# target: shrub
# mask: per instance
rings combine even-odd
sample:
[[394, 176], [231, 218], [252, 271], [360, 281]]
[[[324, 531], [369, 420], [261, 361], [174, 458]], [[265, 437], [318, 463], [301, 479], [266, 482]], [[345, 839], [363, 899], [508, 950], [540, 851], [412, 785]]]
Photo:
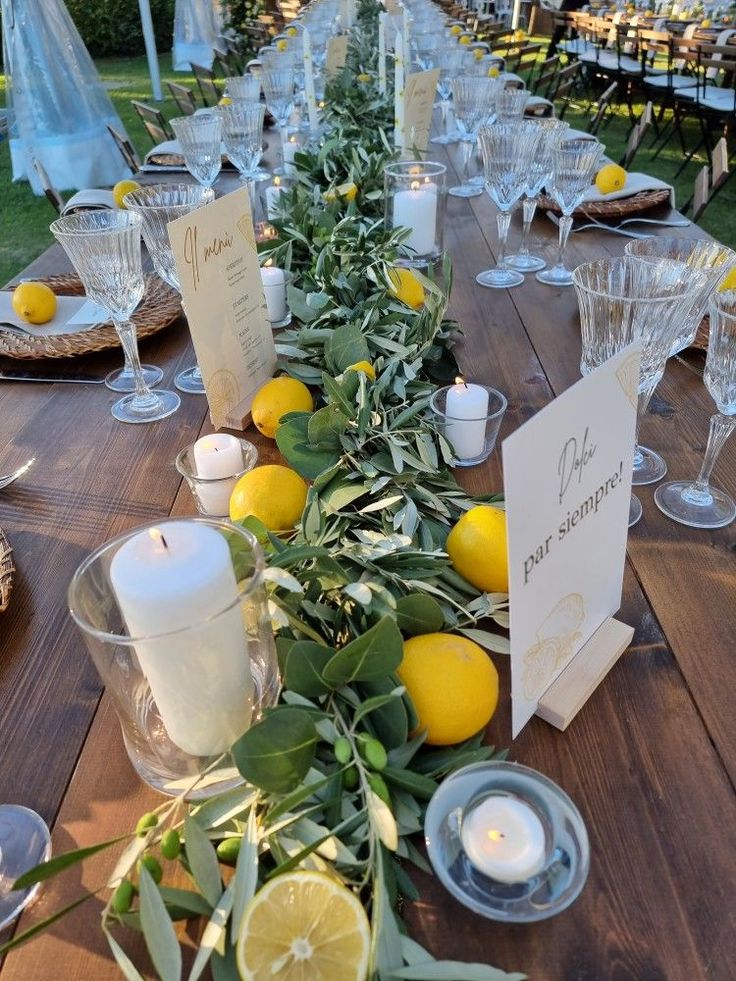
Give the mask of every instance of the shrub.
[[[67, 0], [68, 9], [85, 43], [93, 56], [140, 54], [145, 50], [138, 4], [132, 0]], [[149, 0], [158, 52], [171, 51], [173, 34], [174, 0]]]

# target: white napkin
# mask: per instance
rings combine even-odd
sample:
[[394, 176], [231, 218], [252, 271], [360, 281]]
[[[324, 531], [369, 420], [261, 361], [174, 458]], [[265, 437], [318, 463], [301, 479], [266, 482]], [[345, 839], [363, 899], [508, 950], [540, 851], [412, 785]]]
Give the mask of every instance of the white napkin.
[[665, 189], [669, 191], [671, 207], [675, 209], [675, 192], [672, 186], [657, 178], [647, 174], [628, 172], [625, 185], [622, 189], [606, 194], [601, 194], [594, 183], [586, 191], [583, 198], [582, 204], [596, 202], [606, 202], [626, 198], [643, 191]]
[[181, 156], [183, 156], [180, 144], [177, 140], [170, 140], [157, 145], [148, 152], [145, 157], [145, 161], [146, 163], [150, 162], [151, 158], [164, 154], [175, 154]]
[[66, 203], [61, 213], [64, 216], [72, 213], [77, 209], [116, 209], [116, 205], [114, 197], [111, 191], [102, 189], [87, 189], [75, 193]]
[[97, 304], [83, 296], [57, 296], [57, 310], [53, 319], [44, 325], [34, 326], [23, 321], [15, 312], [12, 306], [12, 291], [3, 289], [0, 293], [0, 322], [10, 323], [27, 329], [30, 336], [43, 337], [56, 336], [86, 331], [95, 325], [109, 321], [109, 317]]

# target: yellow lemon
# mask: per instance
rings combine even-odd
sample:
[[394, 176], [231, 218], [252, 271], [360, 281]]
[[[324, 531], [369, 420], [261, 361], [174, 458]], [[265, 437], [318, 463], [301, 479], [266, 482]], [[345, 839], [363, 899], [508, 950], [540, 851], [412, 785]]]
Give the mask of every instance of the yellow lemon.
[[290, 981], [294, 979], [329, 979], [333, 981], [363, 981], [367, 976], [371, 935], [369, 922], [362, 904], [352, 891], [324, 873], [313, 871], [297, 871], [276, 876], [257, 892], [246, 908], [239, 929], [236, 951], [237, 965], [241, 981]]
[[263, 465], [255, 468], [242, 476], [235, 485], [230, 500], [230, 519], [235, 521], [251, 516], [257, 517], [270, 531], [281, 531], [293, 528], [300, 518], [305, 506], [308, 488], [304, 480], [295, 472], [289, 468], [281, 465]]
[[399, 267], [389, 270], [389, 277], [393, 285], [392, 293], [400, 300], [417, 311], [423, 306], [425, 298], [425, 291], [423, 286], [416, 277], [411, 269]]
[[376, 373], [372, 363], [366, 360], [362, 360], [348, 366], [345, 370], [348, 371], [362, 372], [368, 376], [372, 382], [376, 377]]
[[469, 739], [488, 724], [497, 706], [499, 687], [497, 672], [489, 656], [474, 642], [458, 635], [443, 633], [431, 633], [410, 638], [404, 642], [402, 662], [397, 672], [411, 699], [419, 719], [419, 729], [427, 729], [427, 743], [431, 745], [451, 745]]
[[36, 325], [42, 325], [53, 319], [57, 308], [57, 301], [53, 290], [45, 284], [37, 282], [25, 282], [18, 285], [15, 289], [12, 296], [12, 305], [15, 312], [23, 321]]
[[494, 593], [508, 593], [508, 570], [506, 516], [504, 510], [486, 505], [479, 505], [466, 512], [458, 521], [449, 533], [446, 543], [446, 550], [456, 571], [479, 590]]
[[289, 37], [295, 37], [299, 34], [298, 33], [297, 29], [295, 27], [291, 27], [287, 28], [286, 33]]
[[721, 292], [731, 290], [736, 290], [736, 267], [733, 267], [726, 275], [718, 287], [718, 291]]
[[494, 78], [499, 77], [500, 73], [499, 69], [494, 66], [489, 69], [487, 74], [489, 78]]
[[480, 48], [476, 48], [478, 49], [474, 49], [473, 54], [475, 60], [478, 61], [482, 60], [484, 58], [485, 54], [484, 50]]
[[627, 174], [624, 168], [617, 164], [612, 163], [606, 165], [599, 170], [595, 178], [595, 183], [597, 188], [601, 194], [608, 194], [623, 189], [626, 183]]
[[288, 40], [282, 39], [277, 41], [276, 48], [278, 52], [283, 53], [288, 50]]
[[125, 179], [118, 182], [114, 187], [112, 191], [116, 206], [120, 209], [125, 209], [125, 205], [122, 200], [126, 194], [139, 189], [140, 185], [135, 181], [131, 179]]
[[460, 25], [456, 24], [450, 28], [450, 34], [456, 37], [462, 33], [462, 28]]
[[526, 36], [524, 30], [518, 30], [514, 33], [513, 37], [515, 41], [523, 41]]
[[274, 439], [280, 418], [287, 413], [300, 411], [311, 412], [314, 407], [312, 396], [306, 385], [298, 380], [285, 375], [272, 379], [263, 385], [255, 395], [251, 409], [253, 423], [264, 436]]
[[701, 28], [706, 29], [711, 27], [712, 23], [711, 19], [705, 18], [701, 23]]
[[341, 184], [336, 189], [338, 194], [349, 202], [351, 202], [356, 198], [358, 191], [357, 185], [352, 181]]
[[224, 96], [219, 100], [218, 105], [223, 106], [227, 106], [232, 104], [233, 100], [228, 96]]
[[357, 80], [362, 83], [369, 83], [371, 80], [371, 75], [366, 73], [361, 73], [357, 75]]
[[471, 41], [471, 37], [467, 35], [463, 35], [465, 36], [460, 37], [459, 42], [460, 44], [465, 46], [469, 45]]

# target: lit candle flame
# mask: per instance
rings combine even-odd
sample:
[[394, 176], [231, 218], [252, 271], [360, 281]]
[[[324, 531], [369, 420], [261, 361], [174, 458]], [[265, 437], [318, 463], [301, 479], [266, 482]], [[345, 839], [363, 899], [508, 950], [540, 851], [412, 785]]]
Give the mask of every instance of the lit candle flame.
[[163, 534], [156, 528], [151, 528], [153, 529], [149, 529], [149, 535], [154, 542], [161, 545], [164, 549], [168, 548], [166, 540]]
[[412, 181], [410, 186], [411, 190], [418, 190], [420, 187], [420, 182], [418, 181]]
[[296, 144], [297, 142], [297, 140], [295, 136], [291, 136], [289, 140], [290, 143], [292, 144]]
[[415, 175], [417, 175], [421, 173], [422, 168], [418, 166], [414, 166], [409, 168], [409, 173]]
[[465, 380], [462, 376], [456, 376], [455, 380], [455, 384], [458, 385], [462, 385], [466, 387], [467, 387], [467, 384]]
[[489, 830], [487, 833], [489, 839], [493, 841], [500, 841], [505, 837], [503, 833], [497, 830]]
[[264, 268], [269, 267], [273, 265], [273, 260], [272, 258], [268, 258], [264, 263]]
[[273, 181], [274, 185], [275, 186], [279, 186], [281, 182], [281, 181], [279, 176], [275, 176]]

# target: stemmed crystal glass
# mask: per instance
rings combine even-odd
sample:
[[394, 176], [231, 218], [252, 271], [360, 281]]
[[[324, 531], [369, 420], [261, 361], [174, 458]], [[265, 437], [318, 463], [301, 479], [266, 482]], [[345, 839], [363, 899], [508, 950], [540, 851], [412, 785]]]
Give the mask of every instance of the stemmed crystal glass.
[[677, 522], [697, 528], [719, 528], [731, 523], [736, 516], [736, 504], [729, 494], [710, 485], [710, 477], [719, 454], [736, 425], [736, 289], [713, 294], [710, 303], [710, 333], [704, 378], [705, 384], [719, 411], [711, 417], [708, 441], [700, 473], [695, 481], [676, 481], [662, 484], [655, 493], [655, 502], [663, 513]]
[[553, 267], [536, 273], [536, 279], [540, 282], [554, 286], [568, 286], [573, 284], [572, 273], [564, 266], [564, 252], [573, 222], [572, 214], [581, 202], [597, 168], [604, 149], [603, 145], [597, 141], [586, 139], [575, 139], [562, 142], [553, 150], [553, 168], [550, 192], [562, 212], [559, 222], [559, 241], [557, 261]]
[[[139, 215], [143, 221], [142, 234], [157, 273], [169, 285], [181, 294], [181, 285], [174, 261], [173, 252], [168, 232], [169, 223], [214, 200], [214, 190], [195, 185], [178, 183], [146, 186], [125, 195], [124, 204], [128, 210]], [[193, 394], [204, 394], [205, 388], [199, 365], [192, 366], [176, 374], [175, 385], [181, 391]]]
[[106, 310], [113, 322], [135, 380], [135, 390], [112, 404], [112, 415], [121, 422], [146, 423], [166, 418], [178, 409], [181, 401], [176, 393], [164, 390], [151, 390], [145, 380], [139, 357], [136, 330], [130, 318], [143, 296], [145, 287], [142, 268], [141, 247], [142, 218], [136, 214], [118, 210], [82, 212], [59, 218], [50, 225], [51, 231], [65, 250], [83, 283], [87, 296]]
[[221, 115], [223, 127], [223, 142], [227, 156], [238, 170], [241, 180], [248, 184], [252, 208], [255, 215], [255, 182], [258, 178], [258, 165], [262, 156], [263, 127], [266, 107], [261, 103], [238, 103], [220, 107], [218, 111]]
[[438, 66], [439, 50], [443, 40], [442, 32], [430, 31], [415, 32], [410, 38], [410, 42], [415, 62], [420, 71], [425, 71]]
[[485, 77], [463, 76], [452, 80], [453, 105], [455, 117], [460, 129], [462, 145], [461, 170], [461, 184], [449, 189], [450, 194], [457, 197], [467, 198], [482, 195], [482, 186], [476, 186], [468, 182], [468, 170], [473, 148], [477, 140], [477, 134], [480, 126], [489, 120], [493, 109], [495, 98], [500, 87], [499, 80]]
[[507, 265], [521, 273], [533, 272], [544, 268], [546, 263], [543, 258], [531, 255], [527, 246], [528, 236], [537, 206], [537, 198], [546, 182], [550, 179], [553, 167], [553, 152], [569, 128], [566, 122], [551, 118], [528, 120], [529, 124], [537, 127], [540, 133], [540, 137], [535, 153], [528, 162], [527, 181], [523, 206], [523, 225], [521, 242], [517, 253], [506, 258]]
[[496, 268], [479, 273], [475, 280], [481, 285], [494, 288], [507, 288], [523, 284], [523, 275], [507, 267], [505, 260], [506, 244], [511, 216], [511, 210], [524, 192], [527, 185], [530, 162], [536, 153], [541, 134], [540, 129], [532, 123], [516, 122], [482, 126], [479, 132], [479, 139], [483, 156], [486, 190], [498, 209], [497, 220], [499, 244]]
[[0, 931], [4, 930], [36, 896], [40, 887], [40, 882], [20, 890], [13, 890], [14, 882], [27, 871], [48, 860], [51, 854], [51, 847], [49, 831], [44, 821], [35, 811], [19, 805], [1, 804], [0, 809]]
[[[287, 143], [289, 119], [294, 108], [294, 71], [290, 69], [264, 71], [261, 79], [267, 107], [275, 120], [280, 132], [282, 147]], [[284, 173], [285, 169], [279, 168], [273, 173]]]
[[439, 63], [440, 73], [437, 86], [437, 91], [440, 97], [440, 104], [442, 131], [439, 135], [431, 138], [430, 142], [443, 145], [455, 142], [458, 136], [447, 132], [448, 111], [452, 94], [452, 81], [459, 73], [462, 60], [462, 51], [453, 43], [450, 47], [446, 45], [441, 48], [439, 54]]
[[187, 170], [202, 187], [209, 188], [214, 184], [220, 172], [222, 159], [222, 121], [218, 113], [213, 113], [176, 118], [171, 120], [171, 124], [181, 148]]
[[497, 121], [503, 123], [507, 123], [521, 120], [529, 97], [528, 91], [523, 88], [503, 88], [497, 95], [495, 107]]
[[246, 75], [229, 77], [225, 79], [225, 92], [226, 96], [234, 101], [239, 101], [251, 103], [260, 101], [261, 87], [260, 79], [251, 73]]
[[[639, 429], [653, 391], [661, 378], [674, 341], [698, 291], [703, 288], [705, 274], [669, 259], [646, 259], [624, 256], [613, 259], [603, 259], [578, 266], [572, 275], [580, 309], [582, 344], [581, 371], [585, 376], [630, 344], [637, 342], [642, 345], [639, 380], [634, 465], [636, 470]], [[639, 500], [632, 495], [629, 522], [631, 526], [639, 520], [642, 510]]]

